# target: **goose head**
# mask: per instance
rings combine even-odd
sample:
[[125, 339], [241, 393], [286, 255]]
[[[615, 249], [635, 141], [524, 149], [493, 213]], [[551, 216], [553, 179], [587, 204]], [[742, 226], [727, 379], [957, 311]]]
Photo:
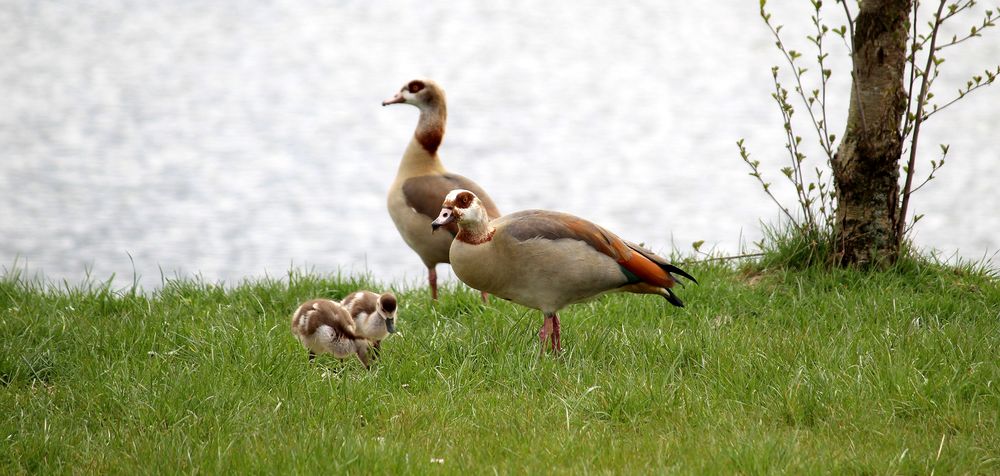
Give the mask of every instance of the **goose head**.
[[489, 217], [482, 203], [474, 193], [463, 189], [458, 189], [450, 191], [444, 200], [439, 216], [432, 223], [432, 230], [436, 230], [440, 227], [456, 221], [460, 227], [471, 227], [489, 222]]
[[409, 104], [422, 109], [437, 107], [441, 106], [444, 102], [444, 91], [438, 84], [433, 81], [426, 79], [413, 79], [406, 84], [392, 97], [382, 102], [383, 106], [394, 104]]
[[393, 293], [387, 292], [379, 296], [376, 306], [376, 312], [380, 318], [384, 320], [386, 329], [387, 332], [391, 334], [396, 332], [395, 323], [398, 305], [397, 300]]

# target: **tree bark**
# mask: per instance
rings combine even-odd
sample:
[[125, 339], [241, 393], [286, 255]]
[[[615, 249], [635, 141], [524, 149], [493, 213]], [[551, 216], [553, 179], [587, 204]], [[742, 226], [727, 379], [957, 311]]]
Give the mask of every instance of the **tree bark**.
[[853, 78], [847, 126], [837, 153], [832, 162], [838, 204], [835, 229], [837, 251], [836, 258], [843, 265], [886, 265], [894, 262], [899, 254], [894, 225], [899, 194], [899, 160], [903, 149], [899, 129], [906, 110], [906, 97], [903, 78], [908, 34], [911, 0], [864, 0], [855, 21], [853, 39]]

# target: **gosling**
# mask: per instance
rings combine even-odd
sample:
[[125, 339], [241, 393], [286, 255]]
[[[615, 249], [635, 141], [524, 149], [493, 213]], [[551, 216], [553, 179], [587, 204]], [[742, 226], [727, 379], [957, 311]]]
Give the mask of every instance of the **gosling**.
[[292, 333], [308, 351], [309, 361], [312, 362], [317, 354], [328, 353], [339, 359], [344, 359], [356, 355], [366, 369], [370, 366], [369, 349], [371, 343], [358, 332], [350, 313], [338, 302], [322, 299], [315, 299], [304, 302], [292, 315], [291, 324]]
[[398, 305], [397, 299], [392, 292], [387, 292], [380, 295], [365, 289], [351, 294], [342, 300], [341, 304], [352, 317], [357, 334], [373, 342], [376, 356], [380, 350], [380, 342], [389, 335], [396, 332], [395, 322]]

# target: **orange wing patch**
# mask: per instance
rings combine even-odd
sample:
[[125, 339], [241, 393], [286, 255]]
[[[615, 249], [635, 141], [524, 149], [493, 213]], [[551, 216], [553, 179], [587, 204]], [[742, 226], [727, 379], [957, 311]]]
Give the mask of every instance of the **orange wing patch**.
[[628, 276], [631, 283], [635, 279], [660, 288], [672, 288], [676, 282], [664, 267], [669, 265], [658, 263], [653, 253], [632, 246], [611, 232], [587, 220], [566, 213], [538, 210], [527, 210], [506, 215], [509, 220], [506, 230], [509, 236], [519, 240], [541, 238], [554, 240], [563, 239], [573, 239], [583, 241], [598, 251], [614, 259]]
[[630, 252], [631, 256], [625, 260], [619, 259], [618, 264], [633, 273], [643, 281], [656, 286], [666, 288], [670, 288], [674, 286], [675, 282], [670, 275], [654, 262], [638, 253]]
[[675, 282], [669, 274], [653, 261], [639, 253], [634, 252], [625, 242], [612, 233], [595, 224], [582, 219], [577, 219], [567, 222], [567, 226], [597, 250], [614, 259], [621, 266], [637, 276], [642, 281], [655, 286], [667, 288], [673, 287]]

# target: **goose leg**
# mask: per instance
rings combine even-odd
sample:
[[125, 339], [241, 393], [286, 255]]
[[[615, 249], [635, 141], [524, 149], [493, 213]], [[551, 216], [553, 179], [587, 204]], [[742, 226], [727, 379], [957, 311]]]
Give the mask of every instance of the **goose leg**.
[[540, 356], [545, 354], [545, 350], [546, 342], [550, 337], [553, 331], [553, 322], [552, 315], [546, 313], [544, 316], [544, 320], [543, 324], [539, 330], [540, 352]]
[[362, 364], [366, 370], [370, 368], [370, 358], [368, 354], [368, 346], [367, 342], [362, 342], [364, 343], [356, 344], [357, 356]]
[[432, 267], [428, 267], [428, 278], [429, 284], [431, 289], [432, 299], [436, 301], [438, 297], [437, 284], [437, 276], [435, 266], [430, 266]]
[[558, 354], [562, 351], [561, 347], [560, 328], [560, 323], [558, 315], [554, 312], [552, 315], [553, 330], [551, 335], [551, 339], [554, 351]]
[[485, 304], [489, 302], [489, 297], [488, 299], [489, 294], [487, 292], [483, 291], [481, 291], [481, 298], [483, 303]]
[[316, 356], [314, 352], [311, 350], [309, 350], [308, 355], [308, 359], [311, 364], [314, 360]]

